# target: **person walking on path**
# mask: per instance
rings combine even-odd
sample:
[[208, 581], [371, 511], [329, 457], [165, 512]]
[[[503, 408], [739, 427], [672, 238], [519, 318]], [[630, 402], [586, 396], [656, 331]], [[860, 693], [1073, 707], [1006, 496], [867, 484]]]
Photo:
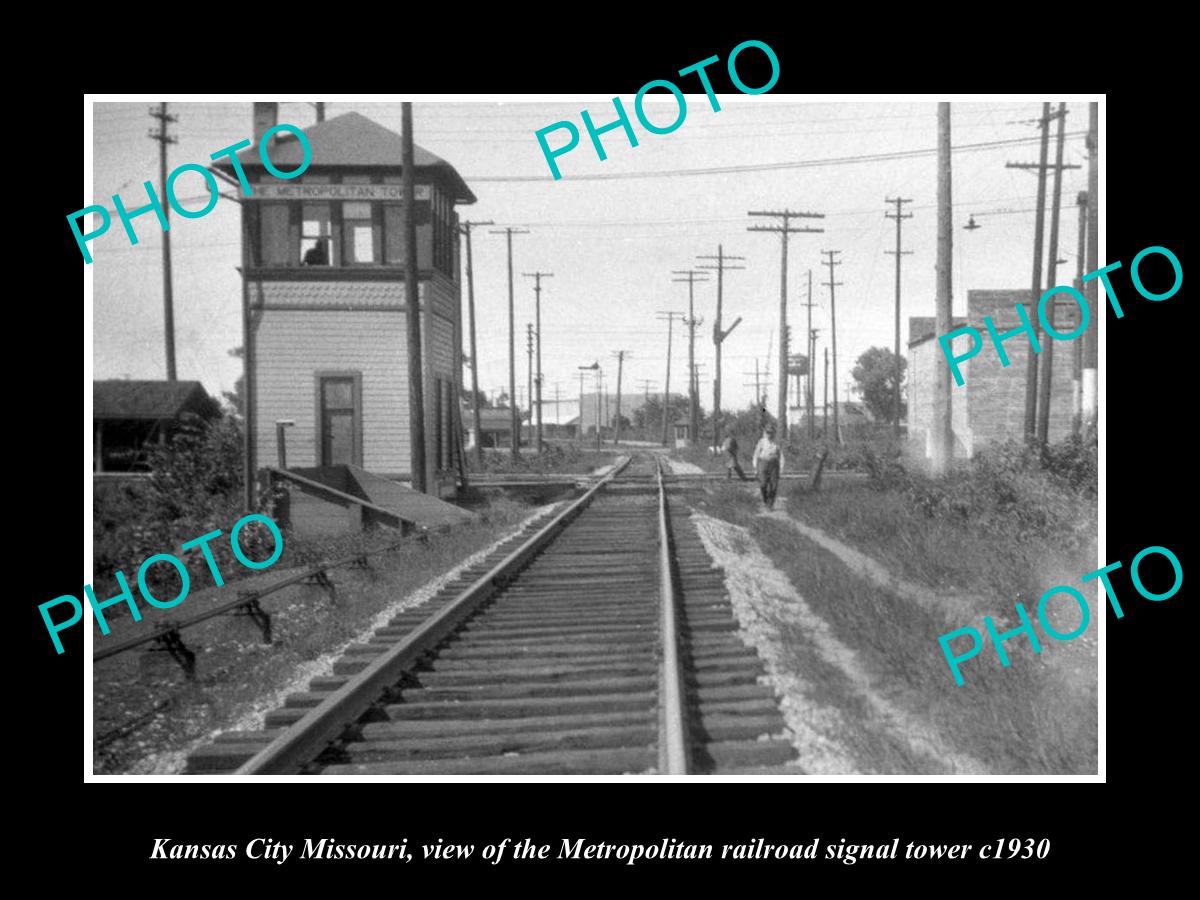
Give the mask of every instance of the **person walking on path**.
[[735, 472], [741, 481], [747, 481], [748, 479], [740, 464], [738, 457], [738, 452], [739, 448], [736, 440], [732, 435], [728, 435], [722, 445], [722, 450], [728, 457], [726, 463], [727, 475], [727, 479], [732, 479]]
[[778, 488], [783, 458], [782, 449], [775, 439], [775, 425], [767, 424], [764, 429], [763, 435], [754, 449], [752, 460], [760, 486], [761, 495], [767, 510], [773, 509]]

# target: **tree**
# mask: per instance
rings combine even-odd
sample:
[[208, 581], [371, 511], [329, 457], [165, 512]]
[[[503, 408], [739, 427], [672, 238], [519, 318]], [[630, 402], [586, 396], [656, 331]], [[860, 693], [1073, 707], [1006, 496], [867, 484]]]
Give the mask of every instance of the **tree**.
[[[223, 391], [222, 396], [235, 416], [243, 417], [245, 405], [244, 398], [244, 375], [239, 375], [235, 382], [234, 391]], [[241, 360], [244, 355], [244, 349], [241, 345], [228, 350], [228, 355]]]
[[[661, 430], [663, 409], [661, 395], [650, 394], [645, 403], [633, 412], [633, 426], [654, 436]], [[669, 398], [668, 413], [668, 424], [681, 419], [686, 420], [689, 414], [689, 402], [687, 397], [673, 394]]]
[[[470, 407], [473, 405], [472, 402], [473, 391], [469, 386], [463, 385], [461, 393], [461, 400]], [[481, 391], [477, 393], [480, 408], [485, 408], [490, 407], [490, 402], [485, 392]]]
[[[877, 421], [892, 421], [894, 414], [896, 356], [892, 351], [882, 347], [871, 347], [859, 357], [851, 373], [865, 406]], [[906, 361], [902, 356], [899, 360], [900, 382], [903, 390]], [[900, 412], [902, 418], [906, 413], [906, 405], [902, 398]]]

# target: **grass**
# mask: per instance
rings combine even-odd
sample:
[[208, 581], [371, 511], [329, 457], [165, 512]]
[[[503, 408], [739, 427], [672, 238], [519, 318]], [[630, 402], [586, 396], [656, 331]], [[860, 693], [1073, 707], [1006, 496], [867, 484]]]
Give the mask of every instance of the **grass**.
[[[228, 727], [255, 702], [288, 684], [298, 666], [311, 662], [356, 636], [384, 609], [423, 584], [458, 565], [465, 558], [500, 539], [533, 511], [528, 507], [503, 498], [494, 498], [479, 521], [430, 535], [427, 542], [415, 542], [396, 551], [372, 558], [370, 571], [343, 569], [331, 574], [337, 588], [336, 602], [321, 588], [301, 586], [287, 588], [265, 600], [263, 606], [273, 617], [274, 643], [261, 645], [257, 628], [240, 617], [219, 617], [183, 632], [183, 639], [197, 655], [197, 678], [189, 682], [166, 654], [132, 651], [95, 664], [93, 691], [96, 742], [93, 759], [97, 774], [123, 773], [154, 755], [178, 752], [214, 730]], [[108, 640], [128, 636], [147, 624], [124, 621]], [[223, 599], [221, 589], [211, 593], [216, 603]]]
[[[1006, 774], [1094, 773], [1097, 763], [1095, 628], [1067, 644], [1043, 639], [1041, 656], [1034, 655], [1025, 637], [1006, 643], [1012, 666], [1003, 669], [990, 645], [963, 666], [964, 686], [956, 687], [937, 640], [939, 635], [970, 624], [982, 629], [979, 614], [991, 613], [1002, 631], [1017, 624], [1010, 591], [1036, 584], [1037, 597], [1049, 585], [1074, 582], [1090, 568], [1073, 567], [1070, 579], [1044, 580], [1039, 574], [1059, 569], [1071, 555], [1041, 545], [1023, 546], [962, 527], [951, 529], [920, 524], [897, 499], [856, 485], [841, 485], [810, 496], [794, 488], [786, 502], [788, 513], [832, 531], [861, 550], [875, 555], [890, 568], [926, 582], [967, 584], [986, 598], [987, 606], [953, 621], [939, 605], [908, 602], [850, 570], [838, 557], [782, 523], [756, 515], [761, 505], [750, 492], [723, 484], [711, 493], [703, 511], [744, 527], [842, 643], [851, 648], [869, 676], [872, 690], [931, 727], [951, 748], [982, 761], [991, 772]], [[861, 694], [815, 652], [810, 638], [797, 626], [781, 623], [781, 637], [789, 647], [788, 662], [820, 695], [850, 718], [862, 719]], [[876, 745], [851, 747], [855, 753], [865, 753], [879, 771], [923, 772], [922, 760], [864, 728], [858, 738]]]
[[[999, 609], [1011, 611], [1013, 601], [1034, 602], [1048, 587], [1058, 584], [1077, 584], [1082, 574], [1095, 569], [1096, 546], [1094, 540], [1081, 542], [1073, 540], [1056, 541], [1053, 534], [1027, 536], [996, 529], [975, 527], [969, 519], [930, 516], [913, 506], [904, 494], [894, 491], [880, 491], [861, 483], [828, 482], [815, 495], [792, 489], [786, 500], [787, 513], [823, 530], [878, 560], [888, 570], [940, 592], [978, 595], [994, 599]], [[1095, 534], [1095, 504], [1080, 499], [1074, 512], [1090, 534]]]

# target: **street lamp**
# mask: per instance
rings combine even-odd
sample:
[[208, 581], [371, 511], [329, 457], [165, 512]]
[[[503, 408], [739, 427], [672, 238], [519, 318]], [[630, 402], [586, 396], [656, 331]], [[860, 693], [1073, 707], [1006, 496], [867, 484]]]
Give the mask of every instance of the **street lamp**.
[[597, 379], [596, 406], [596, 449], [599, 450], [601, 443], [601, 421], [599, 380], [602, 376], [602, 369], [597, 360], [590, 365], [577, 367], [581, 372], [581, 392], [580, 415], [580, 428], [581, 446], [582, 444], [583, 429], [582, 384], [582, 372], [587, 371], [595, 371]]

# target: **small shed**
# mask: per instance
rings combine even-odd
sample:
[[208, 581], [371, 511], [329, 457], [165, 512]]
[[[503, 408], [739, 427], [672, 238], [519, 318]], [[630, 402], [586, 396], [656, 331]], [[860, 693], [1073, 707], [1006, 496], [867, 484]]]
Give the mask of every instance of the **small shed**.
[[690, 437], [690, 427], [688, 422], [683, 421], [673, 423], [675, 447], [680, 448], [689, 446], [691, 442]]
[[[512, 430], [512, 412], [510, 408], [485, 407], [480, 409], [480, 436], [474, 434], [474, 415], [472, 409], [464, 409], [463, 414], [464, 427], [469, 436], [468, 447], [474, 447], [478, 441], [485, 448], [498, 448], [510, 445]], [[523, 413], [520, 418], [525, 419]]]
[[145, 471], [148, 445], [165, 443], [189, 413], [208, 420], [220, 416], [220, 406], [197, 381], [134, 380], [93, 381], [93, 426], [94, 430], [93, 471], [97, 473]]

